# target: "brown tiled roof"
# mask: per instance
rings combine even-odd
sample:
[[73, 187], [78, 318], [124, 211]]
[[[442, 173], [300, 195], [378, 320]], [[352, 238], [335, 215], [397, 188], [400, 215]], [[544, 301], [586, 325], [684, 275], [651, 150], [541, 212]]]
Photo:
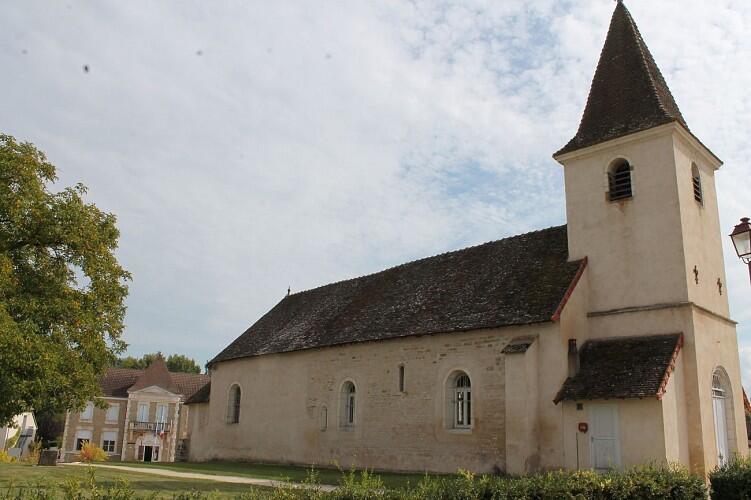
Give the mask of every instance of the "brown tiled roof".
[[374, 274], [332, 284], [287, 296], [213, 359], [212, 363], [243, 357], [410, 336], [550, 321], [579, 268], [579, 262], [568, 262], [566, 226], [558, 226], [408, 263]]
[[167, 369], [165, 361], [161, 356], [157, 356], [129, 390], [136, 391], [147, 387], [156, 386], [173, 393], [178, 392], [170, 373]]
[[[139, 378], [144, 375], [144, 370], [117, 368], [110, 368], [100, 379], [100, 384], [103, 396], [128, 398], [128, 389], [131, 389]], [[175, 386], [176, 393], [181, 394], [186, 399], [190, 398], [203, 387], [209, 383], [210, 379], [208, 375], [171, 372], [170, 374]]]
[[189, 398], [186, 400], [186, 404], [193, 404], [204, 403], [209, 402], [211, 385], [210, 383], [206, 383]]
[[616, 6], [593, 80], [585, 110], [576, 136], [558, 152], [556, 156], [629, 134], [671, 122], [677, 122], [689, 129], [665, 81], [627, 8], [620, 0]]
[[567, 400], [623, 399], [653, 397], [661, 398], [670, 375], [674, 367], [675, 359], [682, 344], [682, 334], [661, 335], [630, 337], [620, 337], [587, 341], [582, 347], [580, 353], [580, 370], [575, 376], [567, 379], [555, 399], [556, 403]]

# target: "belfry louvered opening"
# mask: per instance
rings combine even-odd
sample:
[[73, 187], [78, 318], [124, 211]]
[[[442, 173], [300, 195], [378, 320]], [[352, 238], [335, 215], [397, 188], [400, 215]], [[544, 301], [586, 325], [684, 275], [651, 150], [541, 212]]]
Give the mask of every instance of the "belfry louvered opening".
[[609, 190], [608, 197], [610, 201], [620, 200], [632, 197], [632, 191], [631, 166], [627, 160], [623, 159], [618, 159], [613, 162], [609, 168], [608, 177]]
[[692, 176], [692, 183], [694, 198], [698, 203], [703, 204], [703, 194], [700, 175], [699, 170], [696, 164], [692, 164], [691, 174]]

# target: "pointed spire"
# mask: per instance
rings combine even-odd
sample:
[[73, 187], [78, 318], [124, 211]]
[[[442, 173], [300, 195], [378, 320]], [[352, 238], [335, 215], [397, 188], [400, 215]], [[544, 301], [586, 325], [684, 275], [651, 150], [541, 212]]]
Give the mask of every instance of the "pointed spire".
[[559, 155], [632, 133], [675, 121], [688, 128], [676, 103], [665, 81], [629, 12], [622, 1], [618, 0], [592, 83], [588, 99], [577, 134], [571, 141], [553, 156]]

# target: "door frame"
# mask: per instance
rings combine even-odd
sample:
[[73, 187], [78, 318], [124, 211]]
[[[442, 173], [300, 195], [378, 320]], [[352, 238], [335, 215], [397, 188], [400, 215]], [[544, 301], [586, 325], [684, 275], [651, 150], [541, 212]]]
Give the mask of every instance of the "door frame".
[[593, 416], [594, 411], [599, 408], [613, 408], [614, 431], [615, 451], [616, 459], [613, 465], [615, 469], [620, 469], [622, 465], [620, 434], [620, 427], [619, 408], [617, 404], [609, 403], [593, 403], [588, 405], [588, 419], [590, 423], [590, 437], [589, 441], [590, 465], [593, 470], [598, 470], [595, 466], [595, 446], [596, 422]]

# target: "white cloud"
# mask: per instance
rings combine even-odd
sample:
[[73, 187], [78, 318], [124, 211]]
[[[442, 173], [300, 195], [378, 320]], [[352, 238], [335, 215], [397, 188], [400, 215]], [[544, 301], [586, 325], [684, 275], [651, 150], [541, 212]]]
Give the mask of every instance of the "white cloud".
[[[550, 155], [575, 133], [613, 5], [602, 1], [570, 2], [542, 0], [531, 2], [343, 2], [334, 8], [306, 2], [119, 2], [69, 5], [36, 1], [6, 5], [0, 23], [0, 63], [5, 69], [0, 129], [39, 145], [59, 167], [63, 184], [84, 181], [97, 205], [118, 215], [122, 234], [120, 258], [133, 275], [126, 337], [135, 353], [154, 350], [183, 351], [202, 360], [210, 358], [283, 296], [288, 285], [297, 290], [372, 271], [417, 257], [564, 222], [562, 174]], [[633, 0], [628, 4], [693, 130], [728, 163], [719, 173], [722, 227], [729, 228], [748, 209], [744, 149], [749, 132], [746, 91], [750, 87], [748, 15], [738, 2], [667, 1], [658, 3]], [[733, 314], [741, 321], [750, 319], [742, 306], [751, 298], [745, 274], [726, 247]], [[742, 324], [738, 331], [751, 342], [751, 332]]]

